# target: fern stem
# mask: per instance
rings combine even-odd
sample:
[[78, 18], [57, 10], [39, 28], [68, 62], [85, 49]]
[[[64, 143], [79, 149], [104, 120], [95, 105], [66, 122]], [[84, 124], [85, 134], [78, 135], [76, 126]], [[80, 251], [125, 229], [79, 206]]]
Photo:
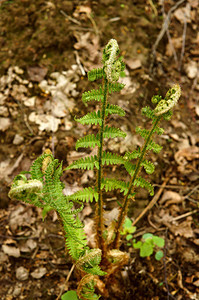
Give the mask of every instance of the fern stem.
[[96, 221], [97, 247], [101, 249], [102, 251], [102, 257], [105, 257], [106, 249], [103, 237], [103, 231], [104, 227], [103, 222], [103, 199], [101, 186], [102, 180], [103, 169], [102, 165], [103, 145], [104, 139], [103, 135], [105, 126], [105, 112], [107, 104], [108, 85], [108, 81], [105, 77], [104, 81], [103, 96], [103, 100], [102, 104], [101, 113], [102, 122], [99, 134], [100, 141], [100, 145], [98, 148], [98, 159], [99, 167], [97, 171], [97, 190], [99, 197], [98, 196], [98, 201], [96, 209]]
[[161, 116], [159, 117], [157, 117], [151, 129], [143, 147], [141, 154], [137, 162], [136, 166], [135, 171], [129, 183], [129, 188], [127, 193], [124, 198], [123, 202], [123, 206], [120, 208], [120, 212], [116, 226], [116, 234], [115, 238], [113, 242], [113, 249], [118, 249], [119, 247], [120, 237], [120, 233], [122, 229], [122, 226], [125, 220], [126, 215], [127, 215], [129, 203], [131, 198], [128, 197], [133, 191], [135, 187], [134, 186], [135, 181], [137, 177], [138, 176], [142, 166], [141, 165], [145, 156], [147, 149], [147, 147], [150, 141], [161, 118]]

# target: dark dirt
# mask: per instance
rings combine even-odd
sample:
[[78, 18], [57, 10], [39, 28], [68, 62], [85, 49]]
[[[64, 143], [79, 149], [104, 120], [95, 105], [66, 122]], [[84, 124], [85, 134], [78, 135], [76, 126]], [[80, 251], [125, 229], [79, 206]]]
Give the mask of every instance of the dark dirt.
[[[199, 6], [198, 0], [184, 1], [178, 8], [190, 8], [190, 17], [179, 19], [175, 14], [177, 7], [173, 12], [169, 21], [169, 32], [177, 57], [177, 63], [170, 49], [166, 33], [162, 36], [153, 57], [153, 47], [162, 28], [163, 20], [161, 1], [120, 1], [112, 0], [90, 1], [54, 1], [2, 0], [0, 4], [0, 50], [0, 74], [5, 76], [10, 66], [18, 66], [25, 72], [19, 76], [32, 82], [32, 86], [28, 89], [28, 97], [37, 96], [37, 101], [33, 108], [28, 107], [11, 93], [6, 96], [5, 106], [8, 110], [6, 117], [10, 118], [11, 126], [1, 132], [0, 161], [3, 163], [10, 159], [7, 168], [0, 177], [0, 237], [2, 248], [0, 252], [0, 296], [1, 300], [22, 299], [57, 299], [72, 264], [64, 249], [64, 241], [59, 223], [55, 214], [51, 212], [43, 223], [41, 211], [18, 202], [12, 201], [7, 196], [12, 179], [22, 170], [28, 170], [33, 160], [49, 147], [53, 147], [56, 158], [64, 161], [64, 166], [68, 164], [71, 151], [75, 151], [75, 142], [84, 129], [73, 121], [75, 115], [79, 116], [94, 108], [94, 104], [86, 108], [81, 101], [81, 93], [93, 87], [82, 74], [77, 83], [78, 96], [75, 96], [75, 107], [70, 112], [69, 120], [73, 123], [72, 129], [66, 130], [63, 125], [63, 121], [55, 133], [39, 130], [37, 125], [26, 118], [32, 111], [41, 112], [46, 102], [51, 99], [51, 95], [44, 92], [38, 87], [38, 83], [53, 72], [67, 71], [79, 59], [85, 71], [100, 65], [100, 52], [109, 39], [113, 38], [117, 39], [130, 76], [132, 91], [123, 95], [117, 95], [113, 100], [116, 104], [120, 99], [126, 111], [126, 118], [112, 118], [110, 122], [118, 127], [124, 125], [134, 137], [136, 125], [149, 126], [139, 112], [144, 105], [151, 105], [150, 99], [155, 94], [164, 95], [172, 83], [179, 83], [182, 88], [182, 96], [170, 122], [162, 122], [165, 131], [164, 136], [155, 140], [163, 146], [163, 151], [159, 155], [150, 154], [151, 160], [156, 163], [156, 172], [148, 178], [154, 185], [157, 193], [165, 179], [169, 178], [164, 191], [176, 192], [169, 197], [170, 204], [161, 198], [136, 225], [137, 229], [135, 238], [139, 240], [143, 233], [150, 232], [166, 238], [165, 257], [159, 262], [152, 257], [148, 259], [140, 258], [138, 252], [128, 247], [124, 241], [123, 248], [131, 254], [130, 264], [114, 279], [110, 288], [110, 299], [152, 299], [156, 300], [173, 299], [199, 299], [199, 257], [198, 253], [199, 239], [198, 203], [199, 169], [199, 137], [198, 133], [199, 115], [198, 95], [199, 91], [198, 72], [193, 76], [188, 73], [195, 70], [189, 68], [195, 64], [198, 71], [199, 48], [198, 26]], [[139, 190], [131, 207], [129, 216], [134, 220], [149, 202], [152, 198], [143, 190]], [[37, 268], [46, 268], [46, 274], [38, 279], [29, 276], [23, 281], [16, 278], [16, 269], [22, 266], [32, 273]], [[75, 181], [80, 187], [82, 172], [68, 171], [63, 177], [64, 182], [73, 185]], [[6, 255], [2, 249], [6, 245], [22, 249], [19, 256]], [[28, 215], [26, 220], [16, 221], [16, 227], [10, 224], [12, 213], [21, 209], [19, 216]], [[167, 0], [163, 3], [166, 14], [178, 1]], [[76, 290], [76, 279], [73, 273], [66, 288]], [[23, 248], [29, 240], [36, 242], [36, 247], [23, 252]], [[17, 133], [25, 139], [20, 145], [13, 144], [13, 139]], [[123, 175], [123, 170], [117, 167], [113, 170], [116, 176]], [[115, 201], [108, 201], [107, 209], [112, 210], [115, 205]], [[164, 215], [175, 217], [175, 222], [171, 223]], [[23, 158], [12, 168], [22, 153]], [[135, 68], [135, 59], [140, 64]], [[109, 197], [114, 199], [115, 195], [110, 194]], [[96, 181], [91, 177], [90, 182]]]

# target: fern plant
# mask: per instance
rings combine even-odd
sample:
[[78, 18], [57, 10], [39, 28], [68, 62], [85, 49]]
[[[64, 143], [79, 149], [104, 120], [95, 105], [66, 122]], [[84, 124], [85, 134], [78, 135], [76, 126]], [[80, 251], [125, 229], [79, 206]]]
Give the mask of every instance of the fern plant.
[[[89, 81], [103, 80], [99, 88], [83, 93], [82, 99], [86, 106], [92, 100], [101, 103], [98, 111], [90, 112], [80, 118], [74, 119], [84, 125], [98, 125], [97, 135], [89, 134], [76, 141], [76, 149], [84, 147], [97, 147], [97, 155], [92, 155], [79, 159], [63, 170], [62, 165], [58, 160], [54, 158], [49, 150], [40, 156], [33, 164], [29, 173], [29, 179], [23, 174], [16, 176], [9, 194], [11, 198], [17, 199], [34, 205], [43, 208], [43, 218], [51, 208], [56, 210], [63, 225], [66, 242], [66, 247], [82, 277], [77, 289], [78, 299], [98, 299], [94, 289], [95, 284], [99, 281], [99, 276], [106, 276], [106, 283], [111, 274], [128, 262], [128, 255], [119, 250], [120, 244], [120, 237], [130, 201], [135, 198], [135, 187], [144, 187], [153, 195], [153, 186], [141, 176], [140, 172], [142, 168], [149, 174], [153, 173], [155, 168], [153, 163], [145, 158], [147, 152], [151, 150], [158, 154], [162, 147], [152, 140], [154, 133], [161, 135], [164, 130], [158, 126], [161, 119], [169, 120], [172, 114], [172, 108], [177, 102], [181, 93], [179, 85], [174, 85], [167, 93], [163, 99], [159, 96], [154, 96], [151, 102], [157, 105], [154, 110], [148, 107], [142, 108], [142, 114], [149, 118], [152, 124], [150, 130], [137, 127], [136, 131], [145, 141], [142, 148], [138, 148], [132, 152], [128, 152], [121, 156], [104, 150], [104, 138], [126, 137], [126, 135], [122, 130], [106, 124], [108, 115], [116, 114], [122, 117], [126, 112], [120, 107], [107, 102], [109, 95], [115, 92], [120, 92], [124, 85], [118, 82], [121, 73], [125, 68], [125, 64], [119, 56], [119, 48], [116, 40], [111, 39], [103, 51], [103, 67], [88, 72]], [[96, 185], [92, 187], [87, 187], [69, 196], [63, 194], [64, 186], [60, 179], [62, 172], [71, 169], [96, 170]], [[96, 249], [89, 249], [83, 229], [83, 225], [77, 216], [83, 207], [83, 203], [96, 201], [95, 215], [96, 241]], [[119, 202], [120, 208], [118, 219], [113, 221], [109, 228], [105, 228], [103, 212], [105, 193], [114, 190], [119, 190], [124, 196], [123, 202]], [[109, 165], [122, 165], [126, 170], [130, 178], [129, 182], [105, 177], [103, 171], [104, 167]], [[80, 206], [74, 209], [74, 203]], [[104, 287], [102, 292], [105, 296], [106, 292]]]

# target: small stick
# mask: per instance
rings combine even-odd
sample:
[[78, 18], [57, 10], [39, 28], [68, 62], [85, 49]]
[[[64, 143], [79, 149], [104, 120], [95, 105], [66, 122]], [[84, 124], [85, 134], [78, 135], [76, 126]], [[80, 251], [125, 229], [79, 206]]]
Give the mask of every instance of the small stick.
[[148, 205], [140, 214], [133, 222], [132, 225], [133, 227], [147, 212], [147, 211], [151, 209], [155, 204], [158, 200], [166, 185], [170, 177], [171, 176], [168, 176], [163, 183], [161, 187], [157, 193], [153, 198]]
[[184, 214], [176, 217], [172, 219], [172, 221], [176, 221], [189, 216], [194, 214], [198, 212], [198, 209], [191, 211]]
[[169, 11], [164, 21], [160, 32], [156, 40], [152, 49], [152, 62], [150, 68], [150, 72], [152, 71], [156, 55], [156, 50], [159, 44], [159, 43], [163, 37], [168, 28], [170, 20], [171, 15], [173, 11], [176, 11], [174, 10], [186, 0], [179, 0]]
[[68, 15], [62, 10], [60, 10], [60, 13], [63, 15], [69, 20], [78, 25], [81, 25], [81, 23], [75, 19]]
[[[166, 32], [167, 36], [171, 49], [173, 53], [174, 59], [177, 66], [178, 64], [178, 60], [176, 52], [174, 47], [172, 41], [169, 30], [168, 29], [167, 27]], [[162, 0], [162, 13], [165, 21], [166, 14], [164, 8], [164, 0]]]
[[86, 73], [81, 63], [79, 55], [77, 51], [75, 50], [74, 52], [76, 56], [76, 60], [77, 64], [78, 65], [81, 72], [84, 77], [86, 75]]
[[62, 294], [65, 287], [68, 282], [75, 267], [75, 264], [73, 264], [69, 272], [64, 284], [62, 287], [58, 296], [56, 299], [57, 300], [59, 300]]
[[[187, 30], [187, 15], [188, 14], [184, 13], [184, 25], [182, 39], [182, 44], [181, 53], [179, 65], [178, 70], [181, 71], [181, 68], [184, 55], [185, 49], [186, 32]], [[187, 4], [187, 8], [189, 9], [190, 12], [190, 4]]]

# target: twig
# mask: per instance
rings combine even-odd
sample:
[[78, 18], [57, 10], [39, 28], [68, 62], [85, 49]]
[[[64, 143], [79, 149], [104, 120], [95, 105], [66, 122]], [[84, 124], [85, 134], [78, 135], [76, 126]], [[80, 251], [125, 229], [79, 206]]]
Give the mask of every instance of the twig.
[[140, 214], [133, 222], [132, 225], [133, 226], [146, 214], [148, 210], [149, 210], [153, 207], [160, 197], [160, 196], [164, 189], [170, 177], [171, 176], [168, 176], [163, 183], [161, 187], [154, 197], [153, 198], [148, 205]]
[[[181, 71], [181, 68], [184, 55], [185, 49], [186, 32], [187, 30], [187, 15], [185, 11], [184, 16], [184, 25], [182, 39], [182, 44], [181, 53], [179, 65], [178, 70]], [[189, 10], [190, 12], [190, 5], [188, 2], [187, 7]]]
[[168, 229], [166, 229], [165, 236], [164, 254], [163, 258], [164, 272], [164, 281], [167, 292], [167, 299], [169, 300], [170, 296], [172, 299], [176, 299], [169, 291], [169, 287], [167, 279], [167, 275], [166, 262], [167, 246], [167, 239]]
[[[178, 64], [178, 60], [176, 52], [174, 47], [172, 41], [169, 30], [168, 29], [167, 27], [166, 31], [167, 37], [172, 51], [174, 58], [174, 59], [176, 63], [177, 66]], [[164, 0], [162, 0], [162, 13], [165, 21], [166, 12], [165, 14], [164, 5]]]
[[81, 25], [81, 22], [80, 22], [68, 15], [62, 10], [60, 10], [60, 13], [63, 15], [69, 20], [74, 23], [78, 25]]
[[156, 54], [156, 50], [159, 44], [159, 43], [163, 37], [165, 33], [168, 28], [170, 19], [172, 12], [176, 10], [176, 8], [184, 2], [186, 1], [184, 0], [179, 0], [169, 11], [164, 21], [160, 32], [156, 40], [152, 49], [152, 61], [150, 67], [150, 72], [152, 72], [153, 67], [155, 60]]
[[185, 218], [198, 212], [198, 209], [194, 210], [190, 212], [188, 212], [182, 215], [176, 217], [172, 219], [172, 221], [176, 221], [181, 219], [184, 218]]
[[86, 73], [80, 61], [80, 58], [78, 52], [75, 50], [74, 52], [76, 56], [76, 60], [77, 64], [78, 65], [81, 72], [84, 77], [86, 75]]
[[154, 13], [157, 18], [158, 13], [156, 8], [152, 0], [148, 0], [151, 7], [154, 12]]
[[69, 272], [64, 284], [62, 287], [58, 296], [56, 299], [57, 300], [59, 300], [64, 290], [64, 289], [68, 282], [75, 267], [75, 264], [73, 264]]

